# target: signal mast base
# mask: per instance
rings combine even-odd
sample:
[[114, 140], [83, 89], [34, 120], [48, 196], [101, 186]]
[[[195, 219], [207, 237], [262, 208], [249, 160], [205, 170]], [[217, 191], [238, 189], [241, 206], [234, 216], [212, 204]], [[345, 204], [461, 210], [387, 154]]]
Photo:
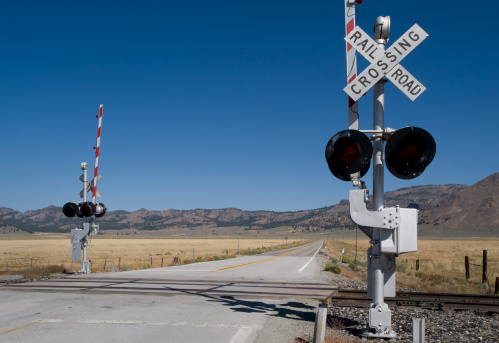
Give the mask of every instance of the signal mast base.
[[381, 338], [386, 339], [395, 340], [397, 336], [395, 332], [391, 329], [384, 332], [379, 333], [375, 331], [369, 331], [372, 329], [368, 328], [363, 328], [365, 329], [362, 329], [361, 337], [372, 338]]
[[91, 273], [91, 262], [89, 261], [82, 261], [81, 264], [81, 270], [78, 271], [78, 273], [89, 274]]
[[93, 222], [90, 220], [83, 224], [83, 228], [76, 228], [71, 230], [72, 252], [72, 260], [79, 261], [81, 260], [81, 268], [77, 273], [91, 274], [91, 262], [87, 260], [87, 248], [88, 244], [89, 236], [97, 234], [99, 231], [99, 224]]

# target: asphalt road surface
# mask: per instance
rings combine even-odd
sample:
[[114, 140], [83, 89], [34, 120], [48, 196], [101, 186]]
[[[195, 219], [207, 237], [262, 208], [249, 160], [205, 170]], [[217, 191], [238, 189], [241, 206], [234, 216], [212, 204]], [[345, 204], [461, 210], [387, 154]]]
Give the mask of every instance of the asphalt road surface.
[[232, 343], [255, 342], [293, 342], [295, 338], [313, 330], [315, 310], [319, 299], [327, 297], [335, 288], [324, 276], [319, 254], [322, 241], [317, 241], [303, 246], [260, 255], [171, 267], [114, 273], [99, 273], [68, 278], [5, 285], [0, 288], [1, 305], [0, 328], [0, 342], [225, 342]]

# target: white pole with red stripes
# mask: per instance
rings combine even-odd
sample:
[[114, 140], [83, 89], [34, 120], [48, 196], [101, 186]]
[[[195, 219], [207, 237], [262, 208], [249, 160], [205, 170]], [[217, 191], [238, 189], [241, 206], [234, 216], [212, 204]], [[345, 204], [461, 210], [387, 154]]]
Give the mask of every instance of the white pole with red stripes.
[[[362, 0], [344, 0], [345, 6], [345, 22], [346, 36], [355, 28], [356, 24], [356, 10], [355, 3], [362, 3]], [[347, 83], [350, 83], [357, 78], [357, 68], [356, 51], [347, 41], [346, 46], [347, 77]], [[356, 101], [349, 97], [348, 100], [348, 109], [349, 129], [354, 130], [358, 130], [359, 126], [358, 105]]]
[[92, 191], [93, 191], [92, 201], [95, 205], [96, 203], [97, 190], [98, 174], [98, 167], [99, 159], [100, 147], [101, 129], [102, 123], [103, 105], [101, 104], [100, 106], [98, 118], [98, 123], [97, 140], [95, 150], [95, 167], [94, 172], [93, 187]]
[[[364, 0], [345, 0], [345, 23], [346, 37], [356, 27], [356, 10], [355, 3], [361, 4]], [[347, 83], [353, 82], [357, 76], [357, 70], [356, 49], [353, 48], [352, 45], [346, 42], [346, 51], [347, 73]], [[349, 130], [359, 130], [359, 122], [358, 103], [348, 96], [348, 110]], [[355, 173], [350, 176], [354, 186], [358, 186], [360, 181], [360, 173]]]

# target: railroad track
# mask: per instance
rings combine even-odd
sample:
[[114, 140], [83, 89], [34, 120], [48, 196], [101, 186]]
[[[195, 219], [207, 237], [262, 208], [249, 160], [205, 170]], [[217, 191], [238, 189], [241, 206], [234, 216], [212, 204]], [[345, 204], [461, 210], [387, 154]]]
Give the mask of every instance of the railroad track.
[[[169, 295], [177, 294], [194, 295], [216, 295], [249, 296], [300, 297], [313, 298], [327, 300], [328, 305], [343, 307], [368, 307], [372, 300], [365, 291], [339, 289], [332, 285], [304, 284], [289, 284], [265, 282], [217, 281], [159, 280], [115, 279], [111, 280], [101, 279], [52, 279], [39, 281], [3, 285], [0, 290], [63, 292], [114, 292], [138, 294], [146, 294]], [[470, 310], [494, 313], [499, 313], [499, 295], [481, 295], [438, 293], [408, 292], [397, 292], [397, 296], [392, 298], [385, 298], [385, 302], [392, 306], [414, 306], [431, 309], [448, 310]]]
[[[499, 295], [482, 295], [462, 294], [440, 293], [408, 292], [397, 292], [396, 297], [385, 298], [385, 303], [390, 305], [405, 306], [415, 306], [429, 309], [448, 310], [469, 310], [492, 313], [499, 313]], [[341, 307], [367, 307], [372, 302], [372, 298], [367, 296], [367, 292], [361, 291], [342, 289], [337, 289], [327, 300], [329, 305]]]
[[328, 297], [338, 288], [332, 285], [318, 284], [303, 284], [251, 281], [207, 281], [185, 280], [139, 279], [124, 279], [73, 278], [65, 278], [61, 279], [52, 279], [27, 282], [6, 284], [0, 287], [0, 291], [18, 291], [67, 292], [90, 293], [115, 292], [132, 294], [177, 295], [202, 295], [225, 296], [270, 297], [300, 297], [320, 299]]

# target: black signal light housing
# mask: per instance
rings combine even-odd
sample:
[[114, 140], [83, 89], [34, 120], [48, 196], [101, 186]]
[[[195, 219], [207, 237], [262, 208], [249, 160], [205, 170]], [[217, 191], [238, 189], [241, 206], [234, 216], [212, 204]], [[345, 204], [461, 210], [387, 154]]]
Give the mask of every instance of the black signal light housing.
[[396, 177], [402, 179], [412, 179], [417, 177], [423, 173], [425, 169], [432, 161], [436, 152], [436, 145], [434, 139], [426, 130], [416, 127], [406, 127], [396, 131], [391, 135], [386, 144], [385, 151], [385, 159], [388, 170]]
[[65, 204], [62, 209], [63, 214], [68, 217], [74, 217], [75, 215], [81, 218], [82, 217], [79, 205], [73, 202], [69, 202]]
[[332, 174], [341, 180], [346, 181], [351, 181], [350, 175], [360, 172], [360, 177], [364, 176], [369, 169], [373, 151], [372, 143], [368, 137], [363, 133], [357, 130], [344, 130], [334, 135], [327, 144], [325, 152], [326, 159], [329, 168]]

